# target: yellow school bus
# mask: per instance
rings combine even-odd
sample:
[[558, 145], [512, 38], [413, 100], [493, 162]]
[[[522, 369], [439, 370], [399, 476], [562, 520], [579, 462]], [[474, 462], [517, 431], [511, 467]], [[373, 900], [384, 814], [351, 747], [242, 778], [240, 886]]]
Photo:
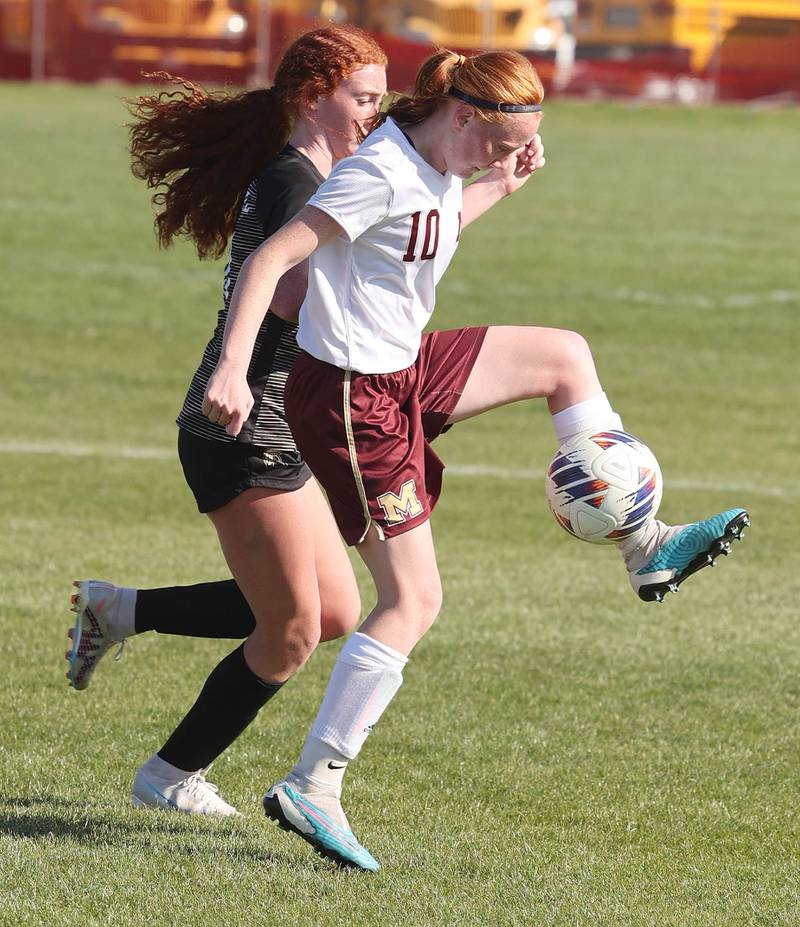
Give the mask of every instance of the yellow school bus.
[[[725, 50], [735, 47], [753, 66], [774, 66], [783, 62], [788, 68], [797, 63], [797, 37], [800, 32], [800, 2], [796, 0], [578, 0], [574, 26], [578, 57], [605, 57], [623, 60], [644, 54], [671, 54], [685, 57], [692, 71], [699, 73], [706, 71]], [[728, 53], [731, 64], [735, 59]]]
[[243, 79], [257, 56], [256, 43], [260, 25], [271, 45], [311, 24], [320, 14], [320, 0], [207, 0], [0, 0], [0, 72], [7, 56], [30, 57], [36, 43], [44, 50], [46, 76], [62, 76], [90, 79], [108, 76], [135, 78], [143, 71], [165, 68], [183, 74], [197, 69], [203, 74], [229, 79]]
[[[544, 51], [552, 49], [563, 29], [562, 20], [549, 15], [549, 0], [493, 0], [489, 2], [462, 0], [407, 0], [401, 3], [376, 3], [375, 6], [384, 10], [383, 32], [419, 39], [432, 44], [460, 49], [490, 49], [501, 48]], [[393, 21], [389, 20], [387, 12], [393, 8]]]
[[[286, 40], [318, 23], [351, 21], [366, 28], [393, 46], [393, 51], [417, 62], [416, 45], [427, 53], [431, 46], [441, 45], [458, 49], [507, 48], [551, 53], [563, 31], [563, 19], [549, 15], [549, 0], [0, 0], [0, 74], [9, 55], [13, 52], [25, 66], [32, 57], [32, 36], [36, 32], [44, 63], [41, 76], [62, 76], [88, 80], [117, 76], [135, 81], [142, 72], [164, 69], [187, 76], [244, 81], [257, 70], [263, 79], [263, 60], [273, 61]], [[34, 28], [38, 8], [40, 29]]]

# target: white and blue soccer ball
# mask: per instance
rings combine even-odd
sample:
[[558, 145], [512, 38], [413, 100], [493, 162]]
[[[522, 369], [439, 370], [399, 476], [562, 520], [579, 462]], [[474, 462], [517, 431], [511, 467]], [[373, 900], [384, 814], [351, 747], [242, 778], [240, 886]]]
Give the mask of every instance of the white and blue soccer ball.
[[557, 521], [572, 535], [582, 540], [595, 543], [612, 543], [621, 541], [639, 529], [645, 521], [655, 515], [660, 504], [663, 488], [662, 476], [656, 458], [647, 446], [633, 435], [620, 431], [610, 430], [576, 437], [561, 446], [552, 460], [547, 472], [546, 491], [548, 502]]

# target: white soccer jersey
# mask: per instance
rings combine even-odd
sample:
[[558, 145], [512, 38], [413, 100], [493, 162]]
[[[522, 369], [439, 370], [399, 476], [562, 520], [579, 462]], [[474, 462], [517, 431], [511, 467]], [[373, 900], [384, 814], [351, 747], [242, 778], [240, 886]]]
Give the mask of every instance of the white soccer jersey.
[[310, 258], [307, 294], [300, 313], [297, 341], [301, 348], [318, 359], [341, 368], [366, 373], [386, 373], [401, 370], [416, 362], [422, 333], [435, 306], [435, 287], [453, 256], [460, 235], [462, 200], [462, 180], [450, 172], [443, 175], [422, 159], [394, 121], [390, 119], [370, 135], [354, 154], [339, 163], [308, 203], [334, 218], [344, 233], [317, 250]]

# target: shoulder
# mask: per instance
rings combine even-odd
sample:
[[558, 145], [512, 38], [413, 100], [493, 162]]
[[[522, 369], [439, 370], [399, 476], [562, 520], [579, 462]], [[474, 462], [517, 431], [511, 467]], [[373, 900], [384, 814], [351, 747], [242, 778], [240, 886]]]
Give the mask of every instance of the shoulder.
[[405, 157], [402, 140], [402, 133], [391, 119], [387, 119], [383, 124], [371, 132], [360, 145], [353, 157], [366, 157], [373, 158], [377, 157], [386, 162], [394, 162]]
[[256, 211], [263, 225], [265, 235], [271, 234], [296, 215], [316, 192], [323, 179], [311, 162], [292, 147], [287, 146], [277, 157], [264, 166], [255, 179], [255, 201]]
[[360, 178], [371, 186], [374, 182], [391, 186], [393, 178], [402, 160], [402, 153], [395, 139], [387, 132], [385, 124], [369, 134], [353, 154], [341, 160], [334, 168], [325, 186], [331, 186], [341, 182], [345, 178], [350, 178], [352, 182], [358, 183]]
[[289, 190], [302, 191], [310, 196], [317, 188], [323, 179], [311, 162], [288, 144], [276, 157], [262, 167], [255, 180], [256, 186], [260, 195], [277, 196]]

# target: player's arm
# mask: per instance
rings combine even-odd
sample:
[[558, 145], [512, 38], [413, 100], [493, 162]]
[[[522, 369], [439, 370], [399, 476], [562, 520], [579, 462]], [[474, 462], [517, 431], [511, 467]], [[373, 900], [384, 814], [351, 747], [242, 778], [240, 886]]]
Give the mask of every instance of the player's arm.
[[[265, 240], [270, 237], [295, 218], [302, 211], [318, 188], [316, 180], [305, 175], [288, 176], [281, 170], [274, 172], [269, 169], [257, 179], [255, 205], [255, 213], [263, 228]], [[287, 321], [296, 322], [307, 288], [308, 261], [303, 261], [284, 274], [278, 283], [269, 311]]]
[[462, 219], [462, 228], [468, 225], [502, 199], [519, 189], [533, 173], [545, 166], [544, 148], [540, 135], [536, 134], [524, 147], [507, 155], [479, 179], [468, 185], [463, 192]]
[[272, 302], [269, 308], [270, 312], [289, 322], [297, 322], [300, 308], [306, 295], [308, 279], [308, 261], [304, 260], [285, 273], [278, 282]]
[[308, 205], [293, 219], [258, 247], [244, 262], [238, 276], [227, 318], [219, 362], [209, 381], [202, 408], [203, 413], [212, 421], [225, 426], [228, 433], [234, 436], [239, 433], [252, 407], [252, 395], [246, 379], [256, 337], [266, 313], [265, 308], [272, 303], [278, 283], [287, 272], [304, 261], [319, 247], [340, 234], [342, 228], [328, 214]]

